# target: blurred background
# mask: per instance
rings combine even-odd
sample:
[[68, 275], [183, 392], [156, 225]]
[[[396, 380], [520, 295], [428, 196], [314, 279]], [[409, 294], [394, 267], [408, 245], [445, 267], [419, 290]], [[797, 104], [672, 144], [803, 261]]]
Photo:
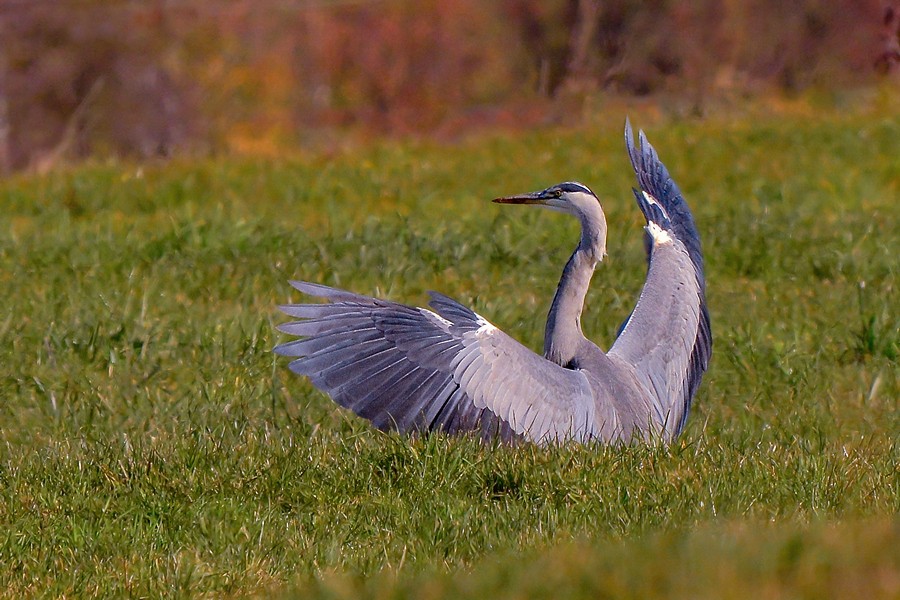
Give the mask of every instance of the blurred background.
[[274, 153], [290, 147], [328, 144], [349, 135], [432, 136], [448, 140], [474, 130], [572, 123], [614, 99], [651, 103], [676, 114], [700, 116], [758, 98], [781, 98], [896, 85], [900, 82], [900, 3], [881, 0], [645, 0], [183, 0], [1, 0], [0, 17], [0, 171], [45, 171], [59, 164], [92, 156], [138, 159], [224, 152]]

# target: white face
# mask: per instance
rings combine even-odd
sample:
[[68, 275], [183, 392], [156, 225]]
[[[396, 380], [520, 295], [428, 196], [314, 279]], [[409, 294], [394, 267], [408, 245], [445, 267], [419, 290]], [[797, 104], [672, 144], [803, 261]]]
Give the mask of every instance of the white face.
[[596, 210], [598, 206], [598, 199], [592, 194], [579, 191], [573, 192], [564, 192], [559, 198], [548, 201], [547, 206], [556, 210], [577, 216], [581, 214], [589, 213]]
[[599, 205], [599, 201], [589, 188], [577, 182], [565, 182], [550, 187], [534, 194], [541, 199], [540, 203], [553, 210], [576, 216], [580, 214], [589, 214], [595, 211]]
[[606, 219], [598, 199], [585, 185], [575, 182], [564, 182], [541, 191], [497, 198], [493, 201], [497, 203], [541, 206], [577, 217], [582, 223], [582, 238], [579, 248], [586, 247], [595, 261], [601, 259], [605, 255]]

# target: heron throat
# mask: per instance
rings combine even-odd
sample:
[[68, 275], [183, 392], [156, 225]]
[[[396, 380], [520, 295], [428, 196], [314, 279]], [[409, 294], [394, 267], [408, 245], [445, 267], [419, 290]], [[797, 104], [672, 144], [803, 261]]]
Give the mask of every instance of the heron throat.
[[605, 241], [606, 227], [605, 219], [589, 228], [583, 221], [582, 237], [578, 246], [565, 266], [549, 312], [545, 331], [544, 356], [549, 360], [567, 368], [578, 368], [577, 359], [586, 339], [581, 329], [581, 315], [585, 299], [595, 267], [605, 254], [606, 248]]

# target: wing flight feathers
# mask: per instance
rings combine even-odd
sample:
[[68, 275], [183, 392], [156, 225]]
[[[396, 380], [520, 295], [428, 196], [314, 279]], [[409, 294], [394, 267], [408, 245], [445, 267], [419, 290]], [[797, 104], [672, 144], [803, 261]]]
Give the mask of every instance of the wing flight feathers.
[[626, 122], [625, 143], [641, 189], [633, 191], [639, 207], [647, 220], [649, 265], [647, 279], [634, 311], [622, 328], [610, 352], [619, 355], [635, 366], [637, 372], [657, 398], [657, 409], [669, 435], [677, 435], [685, 424], [693, 396], [707, 368], [711, 353], [711, 330], [705, 295], [705, 276], [699, 235], [692, 215], [679, 189], [643, 132], [639, 132], [639, 148], [635, 148], [631, 124]]
[[452, 433], [472, 431], [489, 438], [497, 435], [506, 441], [519, 437], [538, 442], [573, 438], [584, 442], [595, 434], [593, 422], [594, 403], [591, 388], [584, 374], [555, 365], [515, 341], [471, 310], [439, 293], [430, 294], [433, 311], [372, 298], [312, 283], [292, 282], [293, 286], [304, 293], [330, 300], [324, 304], [294, 304], [281, 307], [284, 312], [301, 320], [279, 326], [282, 332], [303, 337], [277, 346], [275, 352], [296, 358], [289, 366], [296, 373], [308, 376], [316, 387], [329, 394], [339, 404], [372, 421], [378, 428], [405, 431], [443, 430]]

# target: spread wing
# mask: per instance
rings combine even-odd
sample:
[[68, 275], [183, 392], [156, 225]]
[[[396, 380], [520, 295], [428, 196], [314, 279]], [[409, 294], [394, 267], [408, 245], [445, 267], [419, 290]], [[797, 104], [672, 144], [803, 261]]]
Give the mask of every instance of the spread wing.
[[280, 307], [283, 312], [300, 320], [279, 326], [282, 332], [303, 337], [277, 346], [275, 352], [296, 358], [289, 366], [296, 373], [308, 376], [314, 385], [331, 396], [340, 405], [373, 422], [378, 428], [414, 431], [480, 432], [483, 437], [498, 435], [506, 441], [518, 436], [537, 442], [573, 440], [584, 441], [597, 435], [594, 398], [588, 379], [582, 371], [566, 369], [532, 352], [466, 307], [443, 295], [432, 293], [432, 311], [368, 297], [312, 283], [291, 282], [298, 291], [330, 301], [323, 304], [293, 304]]
[[648, 276], [635, 308], [609, 352], [634, 365], [638, 377], [654, 394], [655, 409], [668, 437], [676, 437], [684, 427], [694, 394], [708, 365], [712, 343], [709, 317], [705, 297], [705, 284], [700, 239], [690, 211], [680, 191], [642, 132], [639, 133], [640, 149], [635, 148], [630, 124], [626, 123], [626, 144], [641, 190], [634, 190], [637, 202], [647, 220]]

